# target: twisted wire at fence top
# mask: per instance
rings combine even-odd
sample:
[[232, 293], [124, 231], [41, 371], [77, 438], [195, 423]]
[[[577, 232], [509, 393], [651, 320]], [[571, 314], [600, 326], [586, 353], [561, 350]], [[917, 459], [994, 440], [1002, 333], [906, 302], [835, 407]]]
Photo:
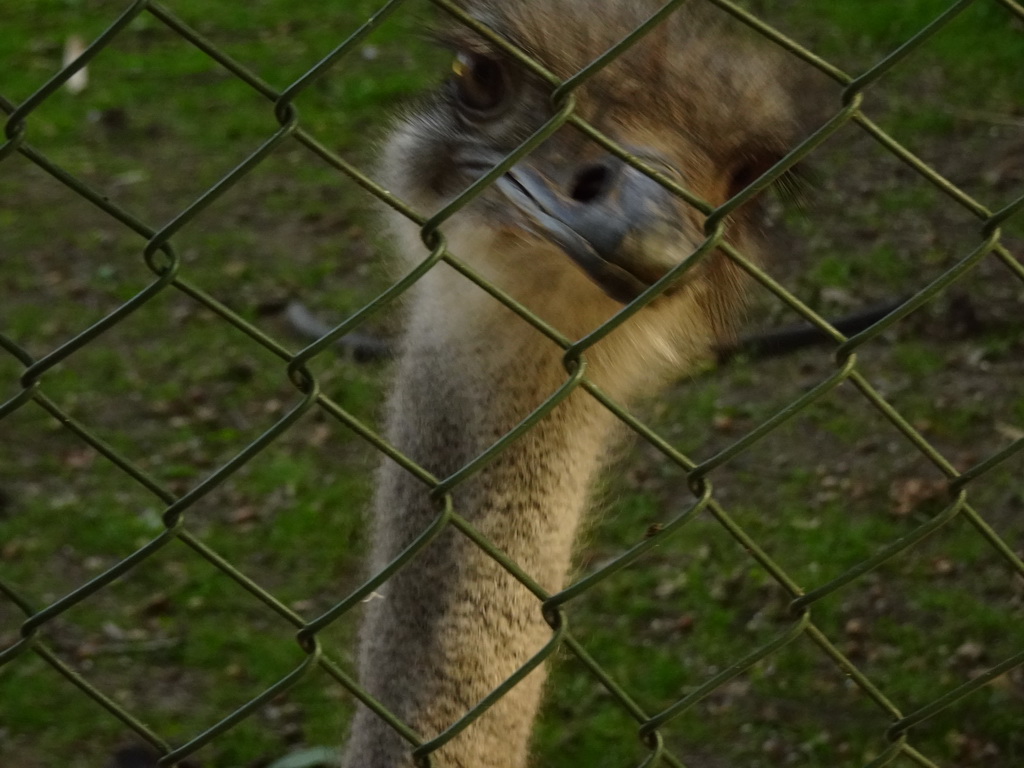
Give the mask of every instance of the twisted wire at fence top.
[[[25, 614], [19, 641], [0, 652], [0, 664], [11, 663], [32, 652], [162, 753], [161, 765], [173, 765], [243, 720], [318, 666], [414, 744], [420, 765], [559, 647], [569, 650], [637, 723], [637, 733], [649, 751], [642, 764], [684, 766], [664, 745], [659, 728], [781, 647], [806, 636], [890, 717], [889, 746], [868, 765], [885, 766], [902, 756], [921, 766], [935, 766], [910, 743], [910, 728], [1024, 662], [1024, 650], [907, 715], [811, 621], [811, 605], [910, 547], [956, 517], [965, 518], [1015, 572], [1024, 577], [1024, 564], [969, 503], [969, 484], [1024, 449], [1024, 437], [960, 473], [882, 395], [857, 368], [856, 351], [966, 274], [982, 258], [993, 255], [1024, 282], [1024, 267], [1001, 245], [999, 225], [1024, 206], [1024, 196], [995, 213], [944, 178], [886, 133], [861, 111], [865, 89], [975, 1], [957, 1], [905, 44], [858, 77], [853, 78], [728, 0], [707, 0], [844, 86], [843, 98], [834, 116], [740, 194], [716, 208], [622, 149], [574, 112], [574, 89], [640, 39], [685, 0], [671, 0], [643, 26], [564, 83], [526, 54], [446, 0], [431, 2], [479, 33], [552, 85], [553, 116], [510, 155], [429, 220], [392, 195], [303, 129], [292, 102], [341, 60], [406, 1], [391, 0], [311, 70], [280, 92], [223, 52], [160, 3], [138, 0], [122, 13], [85, 51], [18, 106], [0, 98], [7, 120], [0, 162], [17, 152], [144, 240], [142, 258], [154, 275], [149, 285], [109, 314], [37, 360], [13, 339], [0, 334], [0, 347], [23, 366], [19, 391], [0, 406], [0, 421], [21, 408], [38, 406], [164, 504], [163, 531], [128, 557], [41, 609], [0, 579], [0, 592]], [[537, 145], [566, 124], [653, 178], [706, 215], [706, 241], [692, 255], [603, 326], [574, 343], [491, 284], [445, 248], [444, 222]], [[445, 261], [565, 349], [566, 382], [520, 424], [449, 478], [434, 477], [321, 392], [307, 363], [376, 312], [381, 312], [439, 261]], [[227, 190], [288, 141], [297, 143], [421, 226], [425, 253], [418, 266], [319, 340], [295, 354], [185, 278], [172, 239]], [[728, 215], [848, 124], [854, 124], [980, 221], [978, 246], [885, 319], [849, 339], [722, 239]], [[789, 308], [827, 334], [836, 344], [836, 371], [713, 457], [695, 463], [606, 395], [586, 377], [586, 352], [717, 247]], [[150, 15], [271, 102], [276, 128], [248, 157], [160, 229], [154, 229], [48, 159], [27, 141], [33, 112], [143, 14]], [[322, 615], [309, 620], [290, 608], [188, 531], [187, 510], [280, 436], [312, 407], [321, 409], [421, 480], [437, 501], [438, 517], [396, 560]], [[302, 657], [293, 670], [231, 714], [176, 748], [59, 657], [41, 637], [48, 623], [174, 541], [180, 541], [294, 627]], [[68, 413], [45, 393], [45, 373], [168, 289], [177, 291], [212, 311], [241, 334], [277, 356], [296, 393], [290, 408], [266, 431], [184, 495], [176, 495]], [[806, 592], [730, 515], [714, 497], [710, 474], [824, 395], [847, 381], [950, 480], [946, 508], [911, 532], [830, 581]], [[441, 735], [427, 742], [373, 698], [319, 647], [318, 633], [362, 601], [449, 525], [472, 539], [535, 594], [553, 630], [551, 641], [516, 673]], [[695, 498], [671, 521], [614, 560], [555, 595], [547, 594], [452, 507], [450, 491], [486, 464], [578, 387], [599, 400], [633, 431], [685, 471]], [[777, 635], [657, 714], [648, 713], [591, 657], [572, 633], [563, 609], [576, 597], [636, 560], [704, 511], [710, 514], [791, 597], [792, 621]], [[1008, 12], [1024, 20], [1024, 10], [1014, 0], [999, 0]]]

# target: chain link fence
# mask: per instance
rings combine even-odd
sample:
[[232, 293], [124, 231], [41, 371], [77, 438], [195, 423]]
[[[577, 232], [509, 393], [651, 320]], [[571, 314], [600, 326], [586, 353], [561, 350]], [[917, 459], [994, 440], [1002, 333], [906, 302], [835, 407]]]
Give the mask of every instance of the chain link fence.
[[[323, 633], [367, 598], [442, 528], [455, 526], [525, 581], [549, 613], [566, 610], [576, 598], [658, 547], [698, 516], [711, 516], [790, 598], [791, 619], [771, 640], [753, 648], [660, 711], [649, 711], [592, 656], [573, 632], [563, 626], [532, 666], [559, 649], [573, 656], [634, 722], [647, 753], [641, 765], [685, 765], [662, 740], [663, 728], [736, 678], [796, 641], [809, 641], [890, 720], [885, 746], [864, 768], [887, 765], [938, 766], [914, 744], [915, 726], [966, 699], [993, 681], [1024, 664], [1024, 636], [1016, 626], [1018, 652], [993, 661], [967, 681], [951, 688], [934, 688], [926, 702], [909, 711], [887, 693], [886, 680], [870, 678], [811, 615], [816, 604], [914, 547], [953, 520], [965, 521], [995, 560], [1002, 561], [1017, 578], [1024, 577], [1022, 558], [972, 503], [972, 490], [1024, 449], [1022, 436], [960, 470], [885, 397], [879, 385], [858, 366], [858, 352], [966, 276], [982, 260], [998, 260], [1011, 280], [1024, 283], [1024, 266], [1005, 246], [1001, 227], [1024, 207], [1024, 196], [994, 211], [931, 168], [861, 111], [867, 90], [972, 4], [972, 0], [956, 1], [903, 45], [859, 75], [848, 74], [730, 1], [709, 2], [842, 86], [842, 99], [828, 119], [757, 183], [716, 209], [669, 181], [666, 185], [707, 216], [707, 242], [677, 273], [714, 248], [721, 249], [786, 308], [833, 340], [835, 371], [715, 454], [695, 461], [679, 452], [666, 438], [592, 386], [584, 376], [574, 376], [532, 417], [451, 478], [434, 478], [323, 391], [309, 364], [373, 315], [389, 312], [403, 292], [441, 261], [454, 267], [566, 350], [566, 360], [577, 358], [653, 297], [645, 295], [596, 333], [578, 342], [563, 337], [473, 272], [443, 245], [444, 221], [562, 125], [571, 125], [631, 164], [638, 163], [573, 112], [572, 90], [683, 4], [672, 0], [643, 27], [569, 81], [559, 83], [540, 65], [446, 0], [432, 0], [439, 10], [467, 25], [552, 84], [556, 113], [544, 128], [443, 211], [429, 218], [396, 198], [307, 129], [293, 105], [297, 98], [352, 55], [372, 32], [407, 2], [391, 0], [303, 76], [281, 91], [223, 51], [161, 3], [140, 0], [127, 7], [84, 52], [18, 105], [0, 98], [6, 116], [4, 144], [0, 145], [0, 173], [18, 154], [146, 242], [141, 257], [153, 276], [146, 288], [45, 355], [31, 355], [16, 335], [0, 328], [2, 352], [22, 368], [16, 383], [6, 381], [0, 424], [23, 409], [38, 409], [158, 500], [162, 530], [135, 551], [56, 599], [39, 601], [29, 584], [17, 589], [0, 575], [1, 598], [23, 614], [17, 640], [0, 651], [0, 668], [20, 665], [33, 656], [45, 662], [112, 718], [116, 718], [161, 754], [160, 766], [176, 766], [263, 709], [318, 668], [409, 738], [422, 761], [481, 712], [479, 708], [427, 745], [373, 699], [321, 643]], [[207, 544], [190, 526], [189, 510], [291, 429], [306, 413], [319, 410], [422, 480], [429, 491], [444, 495], [578, 387], [588, 390], [649, 445], [684, 471], [694, 497], [682, 512], [628, 550], [556, 595], [546, 595], [448, 505], [414, 548], [326, 611], [313, 617], [296, 610]], [[421, 225], [426, 250], [419, 266], [298, 354], [189, 280], [188, 267], [174, 240], [214, 203], [281, 148], [298, 145], [372, 195]], [[855, 126], [978, 221], [975, 246], [879, 322], [849, 337], [767, 273], [721, 239], [730, 213], [849, 125]], [[141, 17], [167, 28], [268, 101], [276, 126], [250, 155], [162, 226], [155, 229], [32, 146], [33, 114]], [[170, 743], [158, 723], [146, 723], [101, 683], [91, 679], [48, 643], [47, 629], [74, 607], [100, 593], [173, 542], [180, 542], [293, 628], [303, 659], [294, 669], [209, 728]], [[183, 493], [173, 490], [48, 394], [46, 374], [158, 297], [173, 291], [204, 307], [236, 330], [237, 345], [255, 345], [275, 356], [294, 387], [295, 399], [271, 427]], [[776, 562], [755, 536], [734, 518], [712, 489], [714, 472], [844, 383], [905, 437], [945, 477], [948, 496], [939, 511], [837, 577], [807, 587]], [[1024, 8], [1012, 0], [998, 2], [1008, 16], [1024, 22]], [[492, 701], [529, 670], [528, 666], [495, 693]]]

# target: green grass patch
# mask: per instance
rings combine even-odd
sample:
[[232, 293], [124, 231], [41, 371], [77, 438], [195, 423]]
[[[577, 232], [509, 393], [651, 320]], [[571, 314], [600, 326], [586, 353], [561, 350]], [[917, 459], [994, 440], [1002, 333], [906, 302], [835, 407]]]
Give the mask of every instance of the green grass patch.
[[[378, 454], [371, 445], [315, 408], [214, 489], [202, 486], [303, 399], [281, 358], [173, 285], [140, 309], [42, 374], [39, 392], [175, 497], [204, 490], [184, 512], [185, 530], [306, 621], [322, 615], [359, 585], [368, 544], [365, 515]], [[717, 503], [771, 560], [767, 564], [707, 509], [642, 558], [566, 606], [570, 626], [588, 652], [649, 716], [664, 710], [793, 626], [792, 598], [769, 572], [775, 562], [804, 590], [816, 589], [933, 518], [948, 504], [934, 467], [848, 383], [710, 473]], [[285, 676], [303, 660], [292, 624], [180, 540], [39, 628], [39, 641], [175, 747], [196, 736]], [[26, 117], [26, 141], [156, 231], [165, 226], [279, 129], [272, 103], [145, 11], [91, 63], [84, 93], [53, 92]], [[306, 345], [281, 318], [280, 308], [296, 297], [334, 323], [356, 311], [387, 285], [374, 202], [344, 175], [290, 140], [173, 236], [180, 277], [292, 352]], [[966, 521], [956, 519], [934, 536], [812, 605], [814, 625], [906, 713], [924, 705], [1021, 649], [1020, 575]], [[0, 418], [0, 580], [40, 609], [89, 582], [161, 534], [166, 503], [33, 403]], [[785, 214], [791, 238], [768, 268], [826, 314], [919, 288], [976, 243], [980, 223], [962, 228], [950, 202], [881, 151], [862, 153], [850, 129], [825, 146], [832, 174], [814, 194], [834, 201], [833, 210]], [[143, 238], [16, 154], [0, 161], [0, 333], [35, 357], [49, 355], [154, 282]], [[748, 667], [664, 727], [665, 742], [692, 766], [862, 766], [880, 754], [891, 717], [851, 683], [818, 642], [805, 636]], [[900, 139], [945, 163], [978, 151], [966, 181], [991, 207], [1020, 193], [984, 119], [1022, 114], [1020, 24], [999, 3], [976, 3], [867, 91], [864, 110]], [[926, 328], [920, 313], [859, 352], [858, 370], [962, 471], [1009, 443], [1024, 424], [1024, 401], [1019, 394], [1020, 329], [995, 327], [969, 339]], [[301, 127], [365, 171], [394, 109], [446, 75], [445, 56], [424, 42], [429, 16], [411, 7], [401, 11], [295, 99]], [[648, 407], [645, 417], [667, 441], [699, 463], [728, 448], [833, 372], [832, 350], [815, 349], [784, 360], [741, 360], [684, 383]], [[11, 765], [71, 768], [102, 765], [132, 733], [29, 650], [0, 666], [0, 740]], [[289, 87], [356, 29], [381, 3], [236, 4], [167, 0], [171, 11], [278, 91]], [[647, 754], [628, 709], [563, 648], [536, 737], [538, 763], [553, 766], [638, 766]], [[867, 70], [950, 5], [948, 0], [910, 0], [902, 3], [749, 3], [773, 22], [855, 76]], [[621, 455], [609, 472], [604, 505], [580, 547], [578, 577], [593, 573], [694, 504], [684, 472], [653, 446]], [[355, 704], [337, 681], [318, 669], [197, 754], [201, 765], [254, 767], [304, 745], [339, 745]], [[95, 40], [128, 3], [32, 0], [11, 5], [0, 29], [1, 97], [21, 104], [58, 71], [67, 37]], [[911, 742], [938, 765], [973, 766], [1022, 763], [1019, 669], [914, 729]], [[308, 364], [323, 391], [351, 417], [375, 428], [386, 385], [386, 365], [363, 365], [330, 350]], [[1019, 455], [972, 482], [969, 498], [1011, 547], [1022, 535]], [[970, 292], [979, 309], [1005, 304], [1014, 276], [980, 265]], [[357, 618], [353, 612], [319, 634], [325, 652], [351, 671]], [[0, 650], [16, 645], [24, 615], [14, 600], [0, 596]], [[0, 404], [21, 391], [22, 362], [0, 349]], [[809, 256], [802, 266], [785, 263], [794, 242]], [[1005, 226], [1007, 248], [1021, 232], [1019, 215]], [[370, 329], [388, 328], [389, 307]]]

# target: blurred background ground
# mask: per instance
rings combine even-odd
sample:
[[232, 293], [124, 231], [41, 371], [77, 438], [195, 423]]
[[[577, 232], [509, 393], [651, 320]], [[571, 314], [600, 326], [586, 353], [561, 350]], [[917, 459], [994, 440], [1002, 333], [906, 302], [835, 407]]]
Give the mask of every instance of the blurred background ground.
[[[179, 290], [170, 289], [44, 374], [40, 391], [176, 494], [185, 494], [269, 427], [301, 399], [280, 360]], [[26, 142], [153, 228], [164, 226], [270, 136], [277, 125], [269, 102], [145, 12], [92, 63], [84, 91], [58, 90], [28, 116]], [[286, 622], [177, 541], [45, 626], [39, 635], [58, 656], [173, 745], [183, 744], [287, 674], [304, 659]], [[948, 502], [943, 475], [850, 384], [844, 384], [712, 474], [717, 500], [802, 587], [812, 590], [938, 514]], [[295, 352], [303, 346], [282, 311], [293, 299], [337, 323], [387, 285], [372, 198], [297, 143], [288, 142], [173, 237], [183, 277]], [[763, 213], [770, 274], [818, 312], [831, 317], [918, 291], [981, 244], [980, 221], [856, 128], [848, 125], [810, 156], [808, 201], [800, 208], [769, 201]], [[960, 516], [934, 536], [814, 605], [815, 624], [907, 714], [1024, 649], [1024, 579]], [[568, 614], [589, 652], [650, 712], [660, 711], [790, 625], [785, 592], [710, 516], [700, 516], [639, 563], [574, 601]], [[316, 408], [187, 513], [187, 530], [308, 620], [331, 607], [359, 583], [366, 541], [362, 522], [376, 450]], [[991, 254], [929, 304], [857, 352], [858, 370], [960, 472], [1024, 437], [1024, 284], [1019, 277], [1024, 225], [1020, 213], [1005, 225], [1002, 243], [1018, 260], [1017, 272]], [[39, 609], [70, 592], [160, 534], [163, 503], [32, 403], [0, 420], [0, 579]], [[1024, 24], [1001, 3], [978, 1], [866, 93], [864, 112], [961, 189], [994, 211], [1024, 195]], [[0, 332], [35, 358], [46, 355], [152, 283], [141, 238], [17, 154], [0, 161]], [[884, 749], [889, 718], [809, 640], [801, 639], [757, 664], [665, 728], [669, 746], [691, 766], [862, 766]], [[364, 170], [394, 108], [443, 77], [448, 63], [422, 32], [437, 13], [411, 2], [296, 100], [301, 126]], [[835, 371], [832, 348], [820, 347], [768, 359], [738, 358], [677, 387], [644, 414], [662, 436], [697, 462], [712, 456]], [[134, 734], [30, 652], [0, 667], [0, 755], [19, 768], [101, 766]], [[169, 0], [165, 6], [279, 90], [285, 88], [351, 33], [379, 2], [222, 4]], [[745, 6], [850, 74], [862, 73], [949, 6], [945, 0], [909, 0], [900, 4], [762, 1]], [[634, 722], [568, 655], [557, 665], [536, 745], [539, 765], [627, 766], [643, 759]], [[195, 755], [196, 765], [256, 767], [307, 745], [337, 746], [354, 704], [329, 676], [316, 672]], [[940, 767], [1024, 764], [1024, 678], [1019, 667], [913, 729], [911, 743]], [[126, 6], [103, 0], [27, 0], [8, 10], [0, 34], [0, 97], [17, 106], [58, 70], [70, 39], [93, 40]], [[609, 479], [604, 507], [579, 555], [582, 576], [682, 512], [692, 500], [682, 471], [650, 446], [636, 445]], [[1020, 557], [1024, 549], [1024, 467], [1019, 453], [969, 485], [969, 503]], [[375, 423], [388, 366], [328, 351], [311, 364], [327, 394], [357, 418]], [[810, 131], [839, 109], [842, 89], [796, 61], [800, 107]], [[760, 289], [747, 326], [754, 333], [798, 321], [792, 309]], [[354, 614], [323, 631], [324, 648], [351, 669]], [[23, 363], [0, 351], [0, 402], [19, 392]], [[16, 644], [23, 613], [0, 597], [0, 649]], [[365, 328], [383, 339], [393, 331], [393, 312]]]

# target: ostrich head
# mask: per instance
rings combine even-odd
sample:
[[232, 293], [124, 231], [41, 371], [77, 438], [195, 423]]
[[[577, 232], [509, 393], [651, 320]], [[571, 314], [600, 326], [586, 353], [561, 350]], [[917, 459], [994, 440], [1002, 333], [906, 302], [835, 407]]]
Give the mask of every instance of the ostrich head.
[[[627, 164], [571, 124], [564, 126], [441, 226], [450, 251], [572, 339], [584, 336], [697, 249], [705, 239], [703, 214], [644, 173]], [[730, 199], [782, 156], [792, 127], [789, 99], [763, 54], [753, 55], [744, 42], [723, 36], [720, 17], [685, 6], [576, 89], [574, 113], [637, 158], [714, 207]], [[515, 149], [554, 114], [553, 86], [477, 33], [457, 25], [442, 36], [453, 51], [452, 75], [430, 99], [398, 123], [386, 148], [382, 172], [389, 189], [428, 215], [440, 209]], [[713, 251], [618, 333], [593, 351], [592, 376], [626, 393], [653, 372], [684, 370], [730, 327], [740, 311], [742, 278], [739, 269], [722, 254]], [[566, 0], [525, 0], [512, 3], [468, 3], [470, 13], [563, 80], [573, 75], [638, 27], [661, 3], [613, 0], [595, 3]], [[494, 301], [462, 278], [428, 288], [445, 305], [474, 306], [476, 318], [502, 314], [479, 304]], [[726, 239], [747, 253], [754, 253], [753, 218], [741, 208], [728, 224]], [[417, 257], [425, 253], [416, 228], [400, 217], [396, 222], [405, 253]]]

